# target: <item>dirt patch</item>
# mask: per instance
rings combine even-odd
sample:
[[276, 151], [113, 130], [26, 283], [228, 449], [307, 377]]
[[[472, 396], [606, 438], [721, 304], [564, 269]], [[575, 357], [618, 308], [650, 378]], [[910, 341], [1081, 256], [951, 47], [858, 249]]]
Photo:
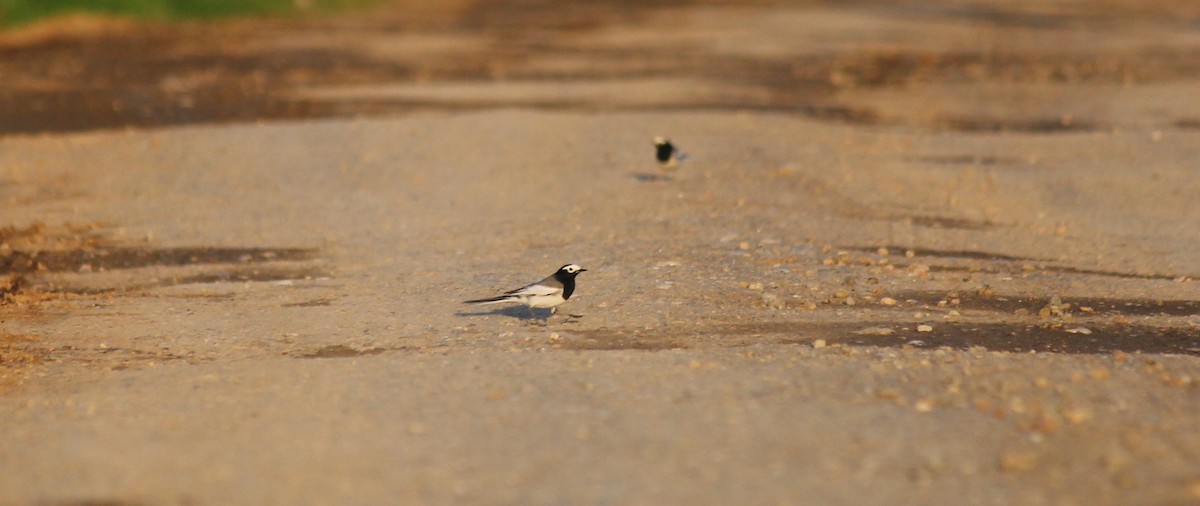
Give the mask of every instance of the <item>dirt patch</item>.
[[[852, 124], [919, 122], [932, 128], [984, 133], [1021, 132], [1034, 133], [1085, 132], [1109, 128], [1085, 117], [1007, 118], [979, 115], [938, 117], [931, 120], [888, 117], [869, 106], [841, 103], [836, 94], [848, 90], [901, 88], [930, 83], [1149, 83], [1195, 76], [1200, 69], [1196, 55], [1183, 49], [1163, 49], [1119, 56], [1110, 55], [908, 50], [872, 50], [841, 54], [802, 55], [786, 59], [754, 57], [694, 47], [594, 47], [582, 52], [576, 36], [617, 24], [637, 28], [660, 21], [666, 4], [585, 2], [565, 10], [554, 4], [523, 2], [520, 10], [495, 2], [478, 2], [467, 8], [446, 8], [433, 23], [421, 9], [387, 8], [361, 23], [310, 20], [272, 21], [266, 31], [242, 22], [165, 24], [113, 22], [119, 29], [103, 29], [104, 21], [95, 21], [89, 30], [34, 37], [11, 37], [0, 45], [0, 70], [7, 78], [0, 91], [1, 134], [9, 134], [241, 121], [392, 114], [432, 110], [464, 110], [513, 106], [507, 101], [333, 100], [296, 99], [294, 90], [374, 83], [387, 83], [603, 80], [666, 76], [691, 78], [725, 88], [724, 94], [676, 98], [671, 103], [626, 105], [618, 101], [549, 101], [519, 105], [552, 110], [766, 111]], [[422, 33], [473, 33], [486, 42], [448, 54], [405, 53], [395, 58], [356, 49], [419, 27]], [[999, 26], [1044, 28], [1047, 19], [1075, 19], [994, 9], [925, 8], [919, 11], [910, 5], [895, 10], [930, 18], [989, 20]], [[549, 69], [536, 64], [541, 60], [574, 60], [580, 64]], [[318, 31], [323, 36], [298, 48], [284, 43]]]
[[1085, 132], [1101, 130], [1109, 127], [1092, 122], [1076, 120], [1069, 118], [1006, 119], [977, 116], [975, 117], [960, 117], [940, 118], [935, 122], [945, 128], [965, 132], [997, 133], [1010, 132], [1041, 133], [1058, 133]]
[[[960, 250], [944, 250], [916, 247], [902, 247], [895, 244], [877, 247], [861, 246], [839, 246], [838, 250], [872, 253], [877, 257], [901, 257], [907, 260], [891, 261], [896, 267], [911, 268], [919, 264], [928, 266], [929, 272], [942, 273], [1028, 274], [1035, 272], [1044, 272], [1080, 276], [1093, 276], [1123, 279], [1160, 280], [1180, 281], [1198, 278], [1192, 274], [1124, 272], [1061, 265], [1050, 259], [982, 251]], [[968, 230], [989, 230], [999, 225], [986, 221], [951, 219], [939, 219], [927, 217], [919, 222], [926, 227]], [[922, 260], [930, 259], [982, 261], [965, 265], [954, 263], [939, 264]], [[914, 224], [918, 224], [918, 219], [911, 217], [905, 217]], [[887, 255], [879, 255], [878, 251], [886, 251]]]
[[[1105, 277], [1120, 279], [1167, 280], [1196, 279], [1196, 276], [1190, 275], [1138, 273], [1112, 271], [1065, 266], [1047, 265], [1024, 265], [992, 266], [969, 266], [929, 265], [930, 272], [962, 273], [1025, 274], [1032, 272], [1046, 272], [1073, 275]], [[908, 264], [897, 262], [897, 266], [907, 266]]]
[[1188, 316], [1200, 314], [1200, 300], [1130, 299], [1094, 297], [1060, 297], [1056, 296], [1032, 297], [992, 296], [982, 297], [971, 293], [916, 291], [902, 291], [893, 295], [902, 300], [910, 300], [920, 304], [944, 306], [946, 301], [951, 299], [960, 301], [953, 306], [964, 309], [974, 309], [992, 312], [1011, 313], [1022, 310], [1035, 314], [1042, 308], [1049, 304], [1066, 305], [1077, 313], [1087, 315], [1126, 316]]
[[913, 253], [911, 257], [923, 257], [995, 261], [1016, 262], [1027, 262], [1031, 261], [1042, 262], [1049, 260], [1023, 256], [983, 251], [961, 250], [946, 250], [915, 247], [903, 247], [896, 245], [886, 245], [878, 247], [846, 246], [839, 246], [838, 249], [844, 250], [878, 254], [881, 249], [886, 251], [886, 256], [898, 256], [909, 257], [909, 252]]
[[[59, 294], [94, 295], [122, 291], [145, 290], [176, 285], [229, 282], [255, 282], [306, 279], [331, 276], [329, 270], [311, 263], [319, 258], [317, 250], [309, 248], [215, 247], [160, 247], [123, 245], [106, 234], [110, 227], [99, 225], [49, 227], [40, 223], [28, 226], [0, 228], [0, 279], [6, 279], [0, 300], [10, 303], [28, 297], [33, 300]], [[155, 272], [123, 277], [115, 284], [109, 282], [92, 283], [85, 279], [124, 270], [142, 270], [156, 267]], [[74, 279], [64, 279], [54, 274], [70, 274]]]
[[915, 162], [948, 165], [989, 166], [1016, 166], [1025, 162], [1015, 157], [1010, 157], [987, 155], [927, 155], [923, 156], [906, 157], [906, 160], [910, 160]]
[[756, 344], [798, 344], [811, 346], [816, 341], [854, 346], [969, 349], [975, 347], [991, 351], [1023, 353], [1038, 352], [1103, 355], [1116, 352], [1200, 355], [1200, 328], [1160, 327], [1132, 324], [1039, 322], [1035, 320], [1028, 323], [942, 322], [930, 325], [930, 331], [919, 331], [915, 323], [883, 320], [848, 324], [827, 324], [805, 321], [746, 324], [683, 325], [649, 329], [611, 329], [568, 333], [571, 338], [555, 347], [579, 351], [635, 350], [644, 351], [740, 347]]
[[320, 298], [299, 302], [282, 304], [283, 307], [314, 307], [331, 306], [335, 300], [331, 298]]
[[[878, 327], [900, 329], [895, 335], [884, 336], [856, 334], [843, 327], [840, 337], [834, 337], [830, 340], [849, 345], [868, 346], [931, 348], [948, 347], [954, 349], [967, 349], [977, 347], [991, 351], [1023, 353], [1031, 352], [1068, 353], [1073, 354], [1152, 353], [1200, 356], [1200, 329], [1172, 327], [1168, 328], [1130, 324], [1062, 324], [1044, 325], [1033, 323], [1028, 324], [943, 322], [932, 325], [929, 332], [917, 332], [914, 325], [883, 322]], [[793, 342], [800, 344], [812, 342], [806, 340]]]
[[332, 345], [323, 347], [312, 352], [296, 355], [296, 358], [316, 359], [337, 358], [344, 358], [375, 355], [389, 351], [381, 348], [372, 348], [359, 350], [343, 345]]
[[169, 248], [131, 247], [105, 247], [95, 244], [86, 249], [30, 251], [14, 250], [5, 255], [0, 266], [0, 274], [11, 273], [30, 273], [39, 271], [62, 272], [75, 272], [95, 270], [132, 269], [153, 266], [165, 267], [210, 264], [227, 264], [309, 260], [315, 257], [316, 251], [312, 249], [290, 248], [255, 248], [185, 247]]
[[50, 351], [37, 345], [38, 339], [34, 336], [6, 334], [0, 334], [0, 393], [5, 393], [17, 388], [35, 367], [44, 363], [51, 355]]
[[35, 337], [9, 334], [2, 334], [0, 338], [0, 367], [11, 368], [42, 363], [48, 355], [47, 350], [28, 347], [27, 345], [36, 341]]

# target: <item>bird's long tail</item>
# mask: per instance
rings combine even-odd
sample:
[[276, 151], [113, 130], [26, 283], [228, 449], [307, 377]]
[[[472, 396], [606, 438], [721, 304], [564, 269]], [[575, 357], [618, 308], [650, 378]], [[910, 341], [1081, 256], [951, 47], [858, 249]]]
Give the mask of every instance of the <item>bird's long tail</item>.
[[469, 304], [476, 304], [480, 305], [489, 304], [493, 304], [507, 302], [513, 300], [512, 296], [508, 295], [503, 295], [489, 298], [470, 300], [465, 301], [462, 303]]

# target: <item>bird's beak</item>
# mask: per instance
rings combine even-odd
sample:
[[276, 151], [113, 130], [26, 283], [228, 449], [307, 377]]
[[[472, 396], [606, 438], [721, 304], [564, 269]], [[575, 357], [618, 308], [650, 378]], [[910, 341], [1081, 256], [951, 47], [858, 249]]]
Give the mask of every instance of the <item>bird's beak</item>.
[[581, 268], [579, 272], [584, 272], [588, 270], [589, 269], [585, 269]]

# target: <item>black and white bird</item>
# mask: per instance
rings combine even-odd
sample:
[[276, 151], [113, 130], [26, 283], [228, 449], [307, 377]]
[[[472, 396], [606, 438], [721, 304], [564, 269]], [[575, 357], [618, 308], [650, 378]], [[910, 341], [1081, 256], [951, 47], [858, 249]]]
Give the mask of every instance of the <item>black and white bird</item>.
[[577, 275], [587, 270], [576, 264], [567, 264], [558, 269], [555, 273], [542, 280], [505, 293], [494, 297], [463, 301], [467, 304], [479, 304], [518, 303], [532, 308], [551, 308], [551, 314], [555, 313], [558, 306], [567, 301], [575, 291], [575, 279]]
[[674, 170], [678, 168], [680, 162], [686, 159], [687, 155], [681, 151], [666, 138], [661, 136], [654, 137], [655, 155], [656, 159], [662, 168], [669, 170]]

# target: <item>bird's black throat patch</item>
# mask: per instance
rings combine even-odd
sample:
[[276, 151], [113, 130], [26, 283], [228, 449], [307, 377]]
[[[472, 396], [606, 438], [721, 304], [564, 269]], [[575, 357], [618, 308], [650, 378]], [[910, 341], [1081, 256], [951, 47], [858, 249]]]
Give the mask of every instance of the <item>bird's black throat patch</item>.
[[571, 273], [561, 270], [554, 275], [557, 280], [563, 284], [563, 293], [562, 295], [564, 300], [568, 300], [575, 289], [575, 278], [579, 273]]

